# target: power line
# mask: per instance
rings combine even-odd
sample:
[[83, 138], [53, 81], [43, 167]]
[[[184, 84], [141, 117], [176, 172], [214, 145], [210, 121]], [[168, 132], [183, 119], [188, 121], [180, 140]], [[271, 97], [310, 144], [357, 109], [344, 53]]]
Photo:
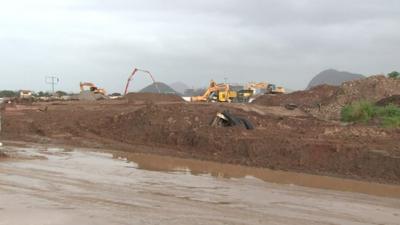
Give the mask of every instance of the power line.
[[54, 94], [55, 90], [55, 84], [56, 86], [59, 82], [61, 80], [57, 77], [53, 76], [46, 76], [45, 78], [45, 82], [46, 84], [50, 84], [52, 87], [52, 94]]

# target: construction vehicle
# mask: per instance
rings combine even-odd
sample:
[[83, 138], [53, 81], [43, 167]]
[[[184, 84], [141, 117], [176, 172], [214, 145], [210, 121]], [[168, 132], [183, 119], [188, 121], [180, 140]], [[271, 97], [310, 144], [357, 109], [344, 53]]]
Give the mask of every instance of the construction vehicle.
[[18, 98], [16, 99], [18, 103], [30, 103], [34, 102], [34, 99], [33, 92], [29, 90], [20, 90]]
[[143, 72], [149, 75], [155, 85], [155, 86], [159, 93], [160, 93], [160, 88], [159, 90], [158, 85], [155, 80], [153, 76], [150, 72], [150, 71], [140, 69], [136, 68], [134, 68], [133, 72], [131, 74], [128, 78], [125, 89], [124, 94], [125, 96], [128, 92], [128, 89], [131, 81], [136, 73], [140, 71], [141, 72]]
[[84, 89], [86, 88], [84, 87], [88, 87], [89, 88], [88, 90], [93, 93], [96, 94], [100, 94], [105, 96], [107, 95], [105, 90], [101, 88], [98, 88], [95, 84], [88, 82], [80, 82], [80, 88], [81, 92], [88, 91]]
[[268, 84], [267, 88], [267, 92], [265, 93], [270, 94], [283, 94], [285, 93], [285, 89], [281, 86], [277, 86], [274, 84]]
[[191, 101], [194, 102], [199, 102], [197, 101], [204, 102], [230, 102], [234, 101], [237, 97], [237, 92], [235, 91], [230, 90], [230, 85], [228, 84], [223, 83], [218, 85], [215, 81], [211, 80], [208, 88], [205, 93], [201, 96], [197, 96], [191, 97]]
[[257, 82], [259, 83], [253, 82], [251, 82], [246, 85], [245, 86], [245, 90], [251, 90], [253, 91], [253, 95], [264, 93], [267, 91], [268, 84], [265, 82]]
[[33, 98], [33, 96], [32, 91], [28, 90], [20, 90], [19, 97], [21, 99], [29, 99]]
[[251, 101], [251, 99], [254, 95], [254, 90], [246, 89], [242, 90], [241, 90], [237, 92], [237, 102], [244, 103], [252, 102]]

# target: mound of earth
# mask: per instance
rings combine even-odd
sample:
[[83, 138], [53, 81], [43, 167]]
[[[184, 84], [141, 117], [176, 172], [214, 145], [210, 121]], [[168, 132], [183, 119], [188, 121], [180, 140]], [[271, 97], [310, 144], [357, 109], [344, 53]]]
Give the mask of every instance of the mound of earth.
[[185, 101], [179, 96], [174, 94], [167, 94], [149, 93], [128, 93], [125, 97], [124, 95], [124, 99], [127, 99], [129, 103], [152, 102], [181, 102]]
[[[287, 170], [317, 174], [341, 176], [374, 181], [400, 183], [400, 163], [398, 143], [400, 133], [395, 130], [385, 130], [377, 127], [353, 126], [341, 126], [340, 124], [316, 119], [307, 115], [293, 116], [277, 113], [272, 113], [270, 108], [257, 105], [243, 105], [231, 104], [208, 104], [152, 102], [139, 105], [126, 104], [122, 101], [100, 101], [89, 104], [80, 101], [61, 105], [40, 104], [17, 109], [5, 110], [2, 137], [6, 140], [31, 141], [45, 143], [49, 142], [94, 148], [108, 148], [191, 158], [283, 170]], [[228, 109], [232, 114], [250, 120], [256, 129], [248, 130], [241, 126], [231, 127], [212, 127], [210, 123], [217, 113]], [[45, 113], [37, 109], [46, 105], [50, 108]]]
[[329, 119], [340, 119], [340, 113], [343, 106], [359, 101], [363, 100], [371, 102], [375, 102], [388, 97], [395, 95], [400, 95], [400, 79], [389, 78], [383, 75], [376, 75], [378, 76], [373, 76], [363, 79], [351, 81], [346, 82], [342, 84], [334, 97], [327, 102], [322, 103], [321, 108], [317, 109], [313, 109], [313, 114], [319, 117]]
[[83, 91], [78, 94], [71, 97], [71, 99], [75, 100], [86, 101], [94, 101], [108, 99], [108, 96], [105, 96], [101, 94], [96, 94], [90, 91]]
[[398, 106], [400, 106], [400, 95], [395, 95], [379, 100], [380, 101], [376, 102], [376, 105], [381, 106], [386, 106], [392, 104]]
[[154, 93], [171, 94], [177, 94], [179, 93], [172, 88], [166, 84], [161, 82], [156, 82], [146, 87], [139, 91], [141, 93]]
[[343, 71], [338, 71], [333, 69], [329, 69], [321, 72], [312, 79], [308, 85], [307, 89], [309, 89], [316, 86], [324, 84], [335, 86], [339, 86], [340, 85], [344, 82], [354, 80], [365, 78], [364, 76], [359, 74], [355, 74]]
[[294, 92], [290, 94], [271, 96], [266, 95], [260, 97], [253, 102], [256, 104], [271, 106], [279, 105], [283, 106], [291, 103], [297, 105], [305, 111], [311, 113], [312, 115], [322, 119], [330, 119], [339, 120], [341, 110], [344, 106], [354, 102], [364, 100], [374, 102], [395, 95], [400, 95], [400, 79], [389, 78], [383, 75], [378, 75], [362, 79], [344, 82], [340, 87], [329, 86], [327, 85], [318, 86], [309, 90]]
[[301, 107], [312, 107], [326, 101], [331, 98], [335, 95], [339, 88], [335, 86], [325, 85], [321, 85], [311, 88], [310, 90], [300, 91], [293, 92], [289, 94], [279, 95], [264, 95], [260, 96], [253, 101], [254, 105], [255, 104], [270, 106], [283, 106], [287, 104], [295, 104]]

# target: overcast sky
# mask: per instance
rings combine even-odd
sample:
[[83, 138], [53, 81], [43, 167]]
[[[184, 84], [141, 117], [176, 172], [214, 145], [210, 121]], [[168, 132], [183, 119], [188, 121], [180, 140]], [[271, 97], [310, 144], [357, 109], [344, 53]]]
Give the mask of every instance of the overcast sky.
[[[57, 89], [77, 92], [79, 81], [90, 81], [110, 91], [122, 91], [127, 78], [134, 67], [150, 70], [158, 81], [169, 83], [181, 81], [191, 86], [206, 86], [211, 78], [223, 83], [225, 77], [231, 82], [268, 81], [293, 89], [305, 88], [310, 79], [322, 70], [332, 68], [368, 75], [400, 70], [400, 0], [186, 0], [34, 0], [0, 0], [0, 89], [17, 89], [50, 90], [44, 81], [44, 76], [55, 75], [62, 79]], [[134, 79], [132, 90], [141, 88], [150, 83], [150, 79], [140, 74]]]

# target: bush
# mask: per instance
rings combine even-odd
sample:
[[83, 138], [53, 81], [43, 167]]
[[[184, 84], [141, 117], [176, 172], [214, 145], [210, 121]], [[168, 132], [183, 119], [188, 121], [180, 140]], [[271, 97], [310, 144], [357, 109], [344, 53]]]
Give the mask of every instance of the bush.
[[362, 122], [366, 123], [368, 122], [375, 116], [376, 112], [375, 106], [371, 103], [366, 101], [360, 101], [344, 107], [341, 112], [341, 115], [342, 121], [347, 122]]
[[400, 73], [396, 71], [394, 71], [390, 73], [389, 72], [388, 77], [393, 78], [400, 78]]
[[378, 116], [380, 117], [382, 121], [382, 125], [385, 127], [400, 127], [400, 107], [396, 106], [397, 105], [390, 104], [390, 105], [383, 107], [379, 107], [377, 113], [378, 111]]
[[400, 127], [400, 107], [392, 104], [383, 107], [379, 106], [375, 106], [375, 105], [369, 102], [365, 101], [357, 102], [344, 107], [341, 112], [341, 117], [342, 121], [347, 122], [360, 122], [367, 123], [374, 119], [377, 119], [377, 121], [380, 121], [381, 125], [385, 127]]

